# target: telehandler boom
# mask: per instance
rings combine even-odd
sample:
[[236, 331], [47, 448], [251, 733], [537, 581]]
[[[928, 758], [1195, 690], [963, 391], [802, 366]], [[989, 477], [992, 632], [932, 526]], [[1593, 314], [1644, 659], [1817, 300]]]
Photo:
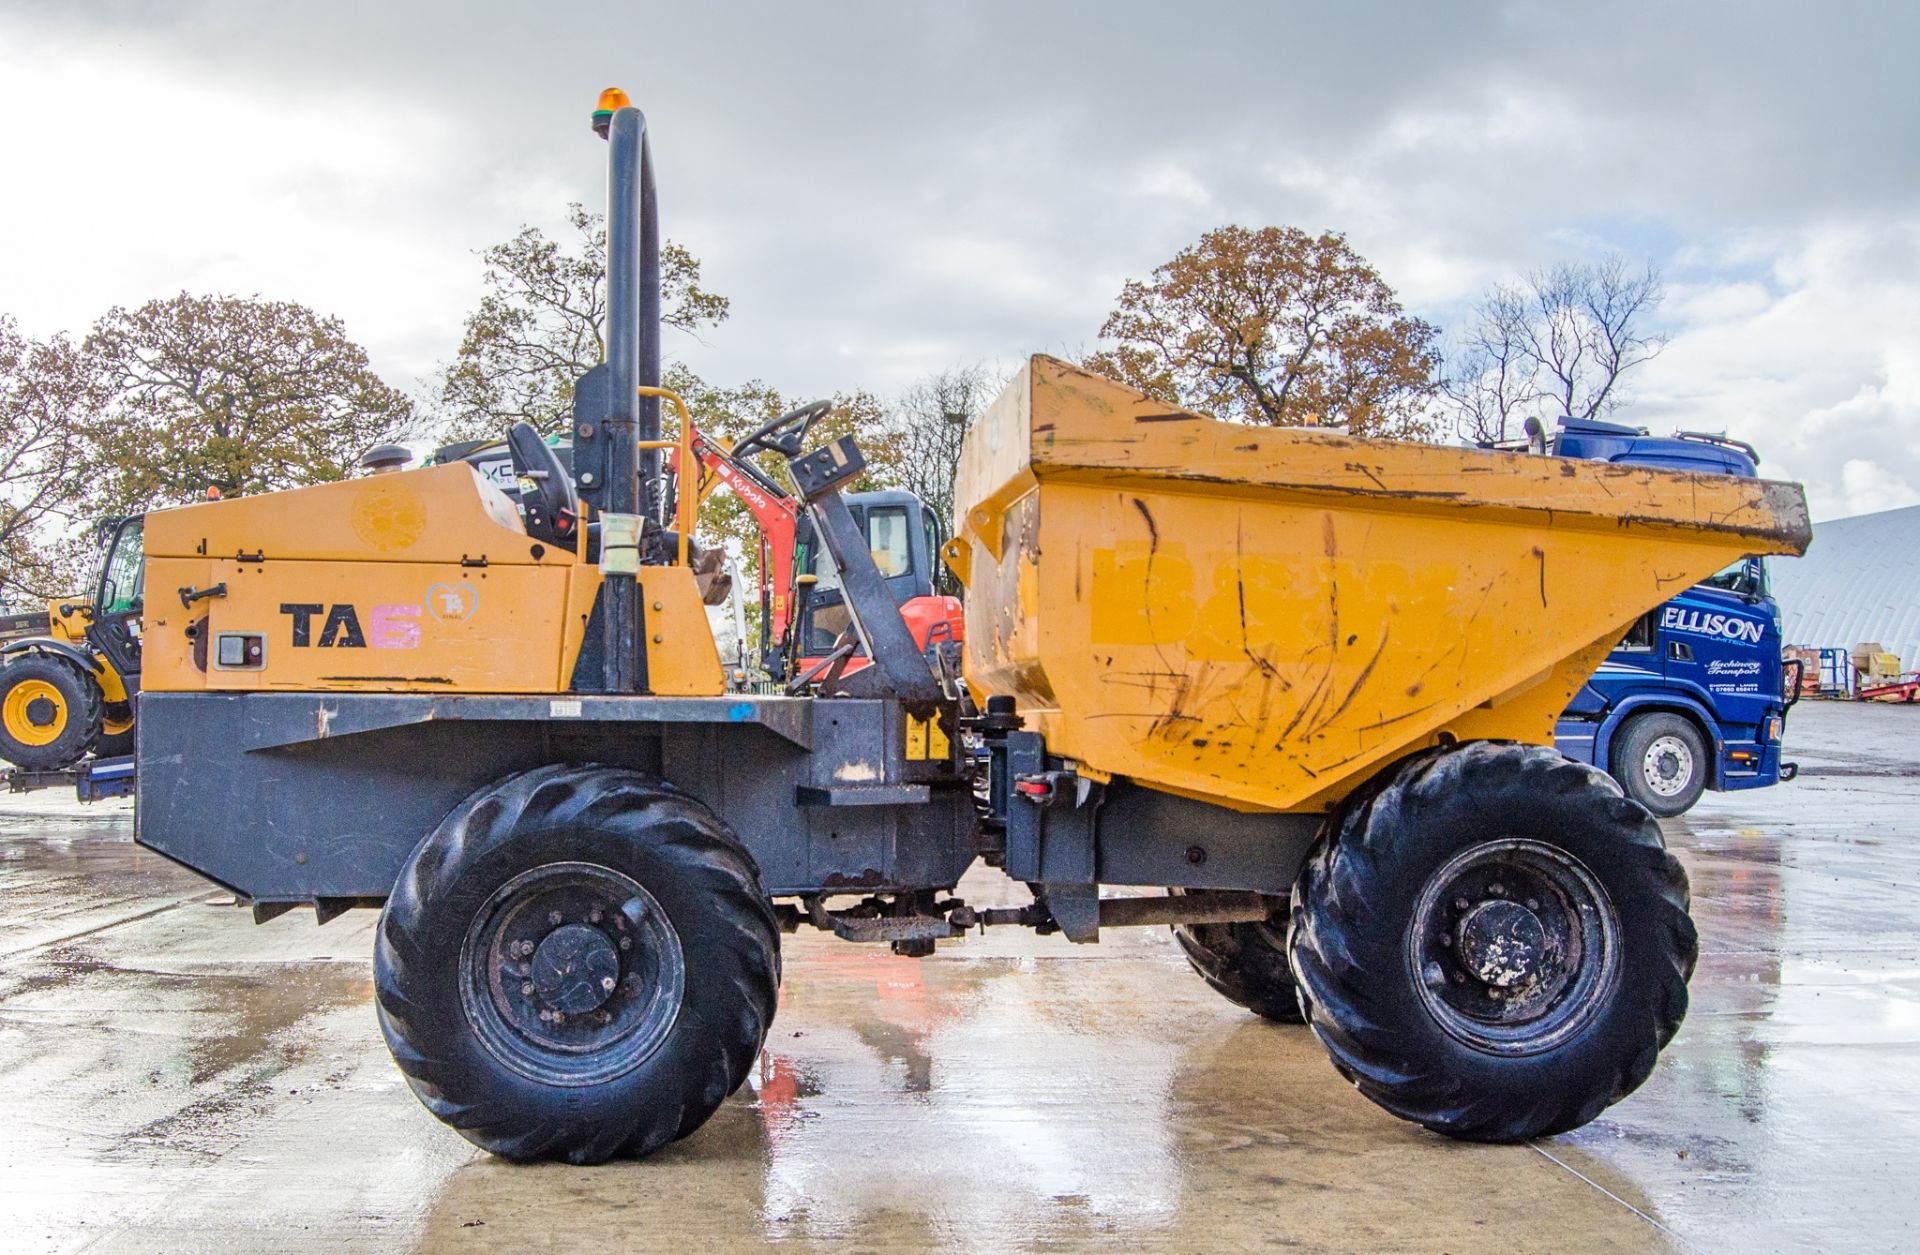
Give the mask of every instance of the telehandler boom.
[[[307, 903], [322, 921], [353, 905], [382, 907], [373, 966], [379, 1019], [396, 1060], [424, 1105], [474, 1143], [514, 1160], [643, 1154], [696, 1130], [749, 1073], [775, 1010], [782, 931], [809, 925], [918, 956], [978, 925], [1029, 925], [1083, 943], [1116, 925], [1173, 924], [1200, 973], [1228, 996], [1275, 1020], [1308, 1020], [1343, 1075], [1392, 1112], [1454, 1137], [1504, 1142], [1573, 1129], [1639, 1085], [1682, 1019], [1696, 946], [1684, 875], [1650, 816], [1603, 774], [1547, 749], [1565, 701], [1633, 618], [1736, 556], [1803, 550], [1809, 531], [1798, 486], [1232, 425], [1175, 409], [1053, 359], [1032, 358], [966, 441], [949, 562], [967, 585], [965, 687], [927, 664], [842, 495], [864, 463], [850, 438], [807, 449], [808, 410], [771, 429], [872, 666], [794, 697], [729, 694], [687, 558], [696, 494], [671, 492], [659, 454], [689, 440], [685, 408], [658, 387], [659, 281], [655, 192], [644, 117], [611, 91], [595, 120], [610, 143], [608, 356], [577, 387], [572, 475], [524, 425], [508, 439], [539, 499], [525, 514], [463, 463], [150, 514], [136, 838], [237, 892], [261, 921]], [[950, 895], [976, 861], [1032, 886], [1030, 905], [976, 910]], [[1101, 885], [1156, 886], [1162, 896], [1102, 898]], [[681, 416], [663, 433], [660, 399]]]

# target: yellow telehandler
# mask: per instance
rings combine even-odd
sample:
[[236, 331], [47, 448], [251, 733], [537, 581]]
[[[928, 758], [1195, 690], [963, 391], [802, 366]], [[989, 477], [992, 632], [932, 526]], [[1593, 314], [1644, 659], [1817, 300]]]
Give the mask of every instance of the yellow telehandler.
[[134, 699], [139, 687], [139, 618], [142, 520], [136, 517], [105, 520], [98, 529], [105, 543], [91, 598], [54, 599], [45, 612], [14, 616], [0, 626], [0, 757], [28, 775], [57, 774], [72, 769], [90, 754], [106, 760], [134, 752]]

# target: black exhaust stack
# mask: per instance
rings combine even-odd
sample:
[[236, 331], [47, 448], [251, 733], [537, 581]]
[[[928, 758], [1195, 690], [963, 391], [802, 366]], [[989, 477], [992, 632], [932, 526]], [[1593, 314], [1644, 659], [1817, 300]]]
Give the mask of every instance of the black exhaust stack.
[[660, 384], [661, 276], [656, 192], [644, 115], [616, 89], [606, 91], [594, 116], [594, 130], [609, 141], [607, 224], [607, 313], [604, 362], [578, 381], [575, 400], [575, 468], [581, 496], [600, 509], [604, 692], [646, 692], [644, 611], [637, 577], [648, 528], [664, 526], [659, 449], [639, 450], [639, 443], [660, 439], [660, 399], [638, 396], [637, 388]]

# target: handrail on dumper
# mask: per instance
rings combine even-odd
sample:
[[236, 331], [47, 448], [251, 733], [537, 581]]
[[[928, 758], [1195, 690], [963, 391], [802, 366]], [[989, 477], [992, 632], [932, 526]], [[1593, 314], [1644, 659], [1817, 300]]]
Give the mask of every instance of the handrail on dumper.
[[[692, 464], [692, 442], [693, 422], [688, 407], [678, 394], [667, 388], [642, 385], [637, 387], [638, 396], [664, 398], [672, 402], [680, 417], [679, 434], [675, 440], [654, 439], [637, 441], [635, 446], [639, 451], [676, 449], [676, 470], [683, 480]], [[676, 494], [675, 511], [678, 536], [676, 563], [687, 566], [689, 559], [689, 539], [695, 520], [698, 503], [682, 482]]]

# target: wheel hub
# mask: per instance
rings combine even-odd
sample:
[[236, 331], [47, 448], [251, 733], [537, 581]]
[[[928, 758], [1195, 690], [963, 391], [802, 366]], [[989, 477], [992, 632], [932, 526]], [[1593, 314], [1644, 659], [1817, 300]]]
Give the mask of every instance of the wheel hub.
[[68, 719], [66, 701], [58, 688], [47, 680], [34, 677], [18, 680], [8, 688], [0, 705], [0, 716], [8, 735], [23, 745], [38, 747], [51, 745], [65, 732]]
[[1419, 997], [1445, 1032], [1476, 1049], [1503, 1056], [1545, 1052], [1580, 1031], [1602, 1005], [1619, 976], [1619, 922], [1612, 903], [1596, 877], [1569, 851], [1542, 841], [1506, 837], [1471, 845], [1434, 871], [1417, 900], [1408, 940], [1408, 959]]
[[1537, 915], [1522, 904], [1494, 898], [1472, 907], [1461, 919], [1454, 932], [1458, 955], [1469, 971], [1487, 985], [1505, 989], [1526, 983], [1538, 974], [1546, 943], [1546, 931]]
[[1643, 769], [1649, 787], [1663, 797], [1675, 795], [1685, 788], [1693, 772], [1693, 756], [1689, 748], [1675, 736], [1661, 736], [1650, 744], [1643, 758]]
[[586, 924], [569, 924], [551, 931], [533, 953], [531, 978], [539, 999], [549, 1007], [573, 1015], [594, 1011], [606, 1002], [619, 982], [620, 957], [613, 941], [599, 929]]
[[657, 900], [630, 876], [597, 864], [570, 862], [541, 865], [502, 885], [473, 919], [463, 951], [463, 1004], [482, 1043], [504, 1063], [532, 1079], [559, 1084], [593, 1084], [633, 1068], [657, 1046], [677, 1018], [686, 976], [678, 935]]

